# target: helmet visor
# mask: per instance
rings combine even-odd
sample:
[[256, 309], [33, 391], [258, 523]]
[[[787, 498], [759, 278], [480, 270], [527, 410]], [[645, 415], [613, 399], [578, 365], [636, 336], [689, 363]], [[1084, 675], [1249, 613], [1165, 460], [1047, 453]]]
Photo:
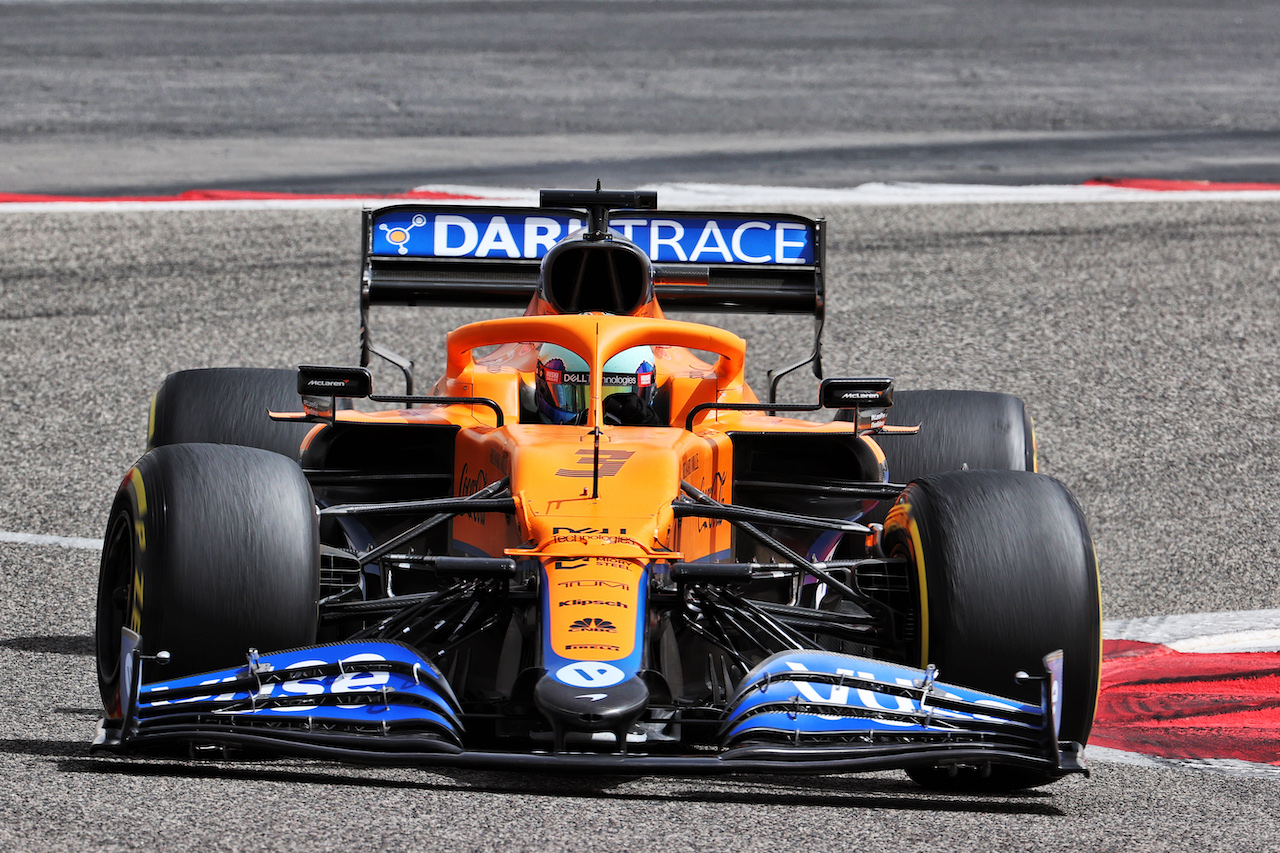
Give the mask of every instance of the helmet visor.
[[543, 402], [550, 407], [551, 411], [544, 412], [554, 423], [564, 423], [577, 417], [587, 410], [590, 404], [590, 376], [588, 372], [566, 370], [561, 359], [553, 358], [545, 364], [539, 363], [537, 367], [537, 376], [540, 395], [544, 397]]
[[636, 395], [647, 404], [652, 404], [656, 390], [654, 368], [652, 364], [646, 361], [641, 363], [635, 373], [615, 373], [607, 372], [603, 374], [601, 392], [603, 398], [616, 393], [631, 393]]

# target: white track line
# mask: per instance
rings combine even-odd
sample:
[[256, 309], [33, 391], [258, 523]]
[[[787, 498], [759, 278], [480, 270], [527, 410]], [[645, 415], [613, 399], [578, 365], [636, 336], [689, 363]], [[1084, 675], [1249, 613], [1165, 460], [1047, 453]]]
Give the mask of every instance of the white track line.
[[[364, 199], [276, 199], [240, 200], [119, 201], [23, 202], [0, 203], [0, 213], [54, 213], [73, 212], [96, 213], [134, 212], [231, 211], [294, 210], [337, 209], [358, 210], [367, 207], [379, 207], [400, 203], [418, 203], [413, 200], [371, 198]], [[446, 201], [422, 200], [423, 204], [493, 204], [502, 202], [484, 201]]]
[[1235, 652], [1280, 650], [1280, 610], [1263, 610], [1174, 615], [1104, 622], [1102, 635], [1109, 639], [1123, 639], [1162, 644], [1181, 652]]
[[1173, 759], [1149, 756], [1143, 754], [1089, 745], [1086, 749], [1086, 760], [1093, 762], [1124, 764], [1160, 769], [1207, 772], [1223, 775], [1257, 777], [1280, 779], [1280, 766], [1233, 759]]
[[[717, 207], [876, 206], [971, 204], [1181, 203], [1231, 201], [1280, 202], [1280, 191], [1264, 190], [1234, 191], [1155, 191], [1102, 186], [1058, 185], [1018, 186], [903, 183], [870, 183], [848, 188], [744, 186], [694, 183], [651, 184], [639, 188], [658, 190], [660, 205], [666, 209], [691, 209]], [[432, 201], [377, 197], [342, 199], [290, 199], [135, 201], [122, 200], [0, 203], [0, 213], [281, 210], [356, 209], [406, 203], [461, 205], [538, 205], [537, 189], [430, 185], [413, 189], [476, 196], [472, 199]]]
[[[1230, 191], [1154, 191], [1101, 186], [1062, 185], [1009, 186], [896, 182], [892, 183], [870, 183], [848, 188], [827, 188], [768, 186], [750, 186], [690, 183], [650, 184], [638, 188], [658, 191], [659, 205], [666, 209], [693, 208], [724, 205], [736, 207], [902, 205], [1023, 203], [1173, 202], [1239, 200], [1280, 201], [1280, 190]], [[414, 191], [430, 191], [479, 196], [486, 199], [483, 203], [537, 205], [537, 190], [499, 189], [453, 185], [415, 186]]]
[[100, 551], [104, 545], [103, 540], [86, 538], [66, 537], [5, 531], [0, 531], [0, 542], [44, 546], [48, 546]]
[[1169, 647], [1177, 651], [1187, 653], [1227, 653], [1273, 651], [1280, 649], [1280, 629], [1274, 629], [1233, 632], [1225, 634], [1193, 637], [1169, 643]]

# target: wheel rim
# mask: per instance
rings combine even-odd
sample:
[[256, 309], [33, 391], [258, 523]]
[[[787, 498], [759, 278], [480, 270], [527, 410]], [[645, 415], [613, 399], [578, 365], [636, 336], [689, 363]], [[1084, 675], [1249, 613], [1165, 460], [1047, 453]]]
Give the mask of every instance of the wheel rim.
[[97, 603], [96, 642], [97, 663], [100, 687], [104, 703], [110, 712], [118, 701], [115, 690], [119, 675], [121, 644], [121, 629], [125, 627], [133, 596], [132, 581], [134, 554], [132, 523], [128, 511], [121, 511], [114, 519], [104, 546]]
[[907, 665], [924, 668], [930, 663], [930, 620], [927, 579], [921, 554], [920, 534], [910, 510], [910, 504], [899, 503], [894, 506], [886, 520], [884, 539], [885, 552], [888, 557], [908, 560], [908, 569], [902, 574], [909, 590], [906, 597], [914, 609], [914, 619], [903, 626], [903, 648]]

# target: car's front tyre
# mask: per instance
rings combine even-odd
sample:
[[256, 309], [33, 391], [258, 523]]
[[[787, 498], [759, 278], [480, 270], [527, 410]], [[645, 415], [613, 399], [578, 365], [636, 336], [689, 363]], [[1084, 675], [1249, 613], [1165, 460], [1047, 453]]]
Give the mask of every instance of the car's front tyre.
[[144, 654], [168, 651], [171, 662], [163, 676], [172, 677], [242, 664], [250, 646], [265, 652], [314, 643], [318, 618], [319, 546], [317, 516], [311, 490], [298, 465], [281, 455], [254, 448], [204, 444], [178, 444], [149, 450], [127, 473], [112, 505], [101, 562], [97, 603], [96, 645], [99, 685], [108, 715], [118, 715], [122, 627], [140, 633]]
[[[1061, 482], [1037, 473], [1012, 471], [958, 471], [934, 475], [912, 482], [887, 516], [884, 542], [889, 555], [908, 558], [918, 589], [919, 665], [935, 664], [942, 680], [1039, 705], [1041, 699], [1039, 683], [1016, 684], [1013, 673], [1041, 674], [1043, 656], [1060, 648], [1065, 655], [1060, 740], [1086, 743], [1091, 729], [1099, 683], [1101, 636], [1100, 598], [1095, 553], [1081, 510]], [[910, 774], [928, 787], [986, 789], [1029, 787], [1052, 780], [1053, 775], [995, 766], [988, 768], [917, 768]]]

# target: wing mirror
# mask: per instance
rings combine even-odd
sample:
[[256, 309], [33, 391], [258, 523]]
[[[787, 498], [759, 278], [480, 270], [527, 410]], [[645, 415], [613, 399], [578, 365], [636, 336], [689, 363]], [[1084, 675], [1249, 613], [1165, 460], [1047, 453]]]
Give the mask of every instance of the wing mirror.
[[855, 421], [858, 429], [880, 429], [886, 423], [886, 410], [893, 405], [893, 378], [833, 378], [824, 380], [820, 386], [819, 397], [821, 407], [829, 409], [854, 410], [857, 416], [849, 419]]
[[332, 422], [335, 416], [336, 398], [356, 399], [369, 397], [372, 392], [371, 375], [367, 369], [360, 367], [342, 367], [303, 365], [298, 368], [297, 391], [301, 397], [303, 409], [309, 419]]

